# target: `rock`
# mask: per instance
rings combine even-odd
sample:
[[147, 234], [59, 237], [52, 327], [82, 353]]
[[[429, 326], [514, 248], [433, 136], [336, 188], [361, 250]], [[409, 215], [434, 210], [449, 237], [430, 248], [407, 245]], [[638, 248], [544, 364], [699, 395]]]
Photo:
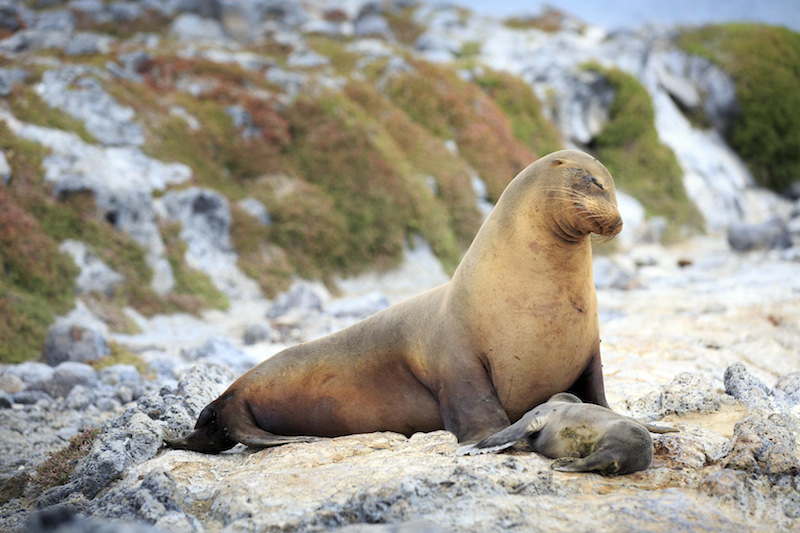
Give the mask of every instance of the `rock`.
[[4, 393], [11, 394], [24, 390], [26, 384], [18, 377], [9, 373], [0, 374], [0, 391]]
[[117, 59], [124, 69], [127, 72], [131, 74], [139, 74], [140, 70], [152, 59], [151, 55], [142, 50], [135, 50], [128, 53], [120, 54]]
[[196, 187], [167, 193], [157, 203], [160, 215], [165, 219], [179, 222], [181, 226], [180, 236], [187, 244], [185, 258], [188, 265], [209, 275], [213, 283], [228, 296], [234, 298], [258, 298], [261, 294], [258, 285], [239, 270], [237, 264], [237, 256], [232, 247], [230, 239], [231, 214], [227, 199], [216, 191]]
[[20, 18], [18, 14], [17, 7], [13, 1], [5, 1], [0, 4], [0, 29], [10, 32], [14, 32], [20, 29], [21, 25], [20, 22]]
[[59, 244], [59, 251], [69, 254], [81, 271], [76, 280], [76, 290], [80, 295], [95, 292], [108, 296], [113, 296], [116, 287], [124, 281], [124, 277], [114, 271], [101, 260], [87, 244], [69, 239]]
[[98, 379], [103, 383], [115, 387], [127, 387], [137, 389], [142, 385], [142, 378], [135, 366], [126, 364], [117, 364], [104, 368], [98, 372]]
[[269, 212], [262, 202], [252, 197], [249, 197], [241, 200], [237, 203], [238, 207], [256, 219], [265, 227], [271, 225], [271, 218]]
[[13, 54], [28, 51], [63, 49], [68, 43], [71, 37], [70, 33], [62, 31], [57, 31], [42, 29], [25, 29], [17, 32], [7, 38], [0, 41], [0, 51]]
[[706, 465], [707, 459], [704, 446], [698, 439], [675, 434], [656, 435], [653, 440], [654, 448], [654, 459], [657, 465], [679, 470], [684, 468], [698, 470]]
[[460, 42], [439, 34], [427, 32], [421, 35], [415, 42], [415, 49], [424, 54], [425, 58], [433, 62], [447, 62], [452, 60], [460, 53], [462, 48]]
[[354, 34], [358, 37], [378, 37], [389, 40], [394, 40], [394, 35], [387, 21], [381, 13], [378, 4], [372, 3], [366, 3], [362, 8], [354, 22]]
[[266, 341], [271, 341], [278, 336], [278, 333], [265, 323], [257, 323], [248, 325], [244, 332], [243, 341], [245, 345], [251, 345]]
[[645, 210], [642, 204], [633, 197], [621, 191], [617, 191], [617, 201], [620, 214], [624, 222], [622, 230], [615, 238], [616, 250], [622, 252], [629, 250], [637, 243], [641, 241], [646, 229]]
[[52, 402], [53, 398], [46, 392], [42, 390], [25, 390], [18, 393], [12, 394], [11, 397], [12, 402], [16, 404], [29, 405], [35, 405], [41, 402], [48, 406]]
[[598, 289], [623, 289], [621, 290], [630, 289], [635, 277], [634, 273], [625, 268], [610, 258], [605, 256], [598, 256], [593, 259], [593, 271], [595, 287]]
[[711, 384], [702, 374], [696, 373], [683, 372], [675, 377], [659, 391], [649, 394], [634, 401], [628, 400], [624, 402], [632, 417], [646, 421], [656, 420], [670, 414], [683, 415], [694, 412], [706, 412], [715, 411], [720, 408], [719, 393], [716, 392]]
[[64, 409], [77, 410], [85, 410], [94, 405], [97, 400], [97, 397], [92, 390], [82, 385], [76, 385], [66, 394], [62, 405]]
[[55, 367], [53, 377], [46, 391], [53, 397], [65, 397], [76, 386], [80, 385], [88, 388], [94, 386], [97, 382], [97, 375], [94, 369], [89, 365], [82, 363], [69, 361], [65, 361]]
[[66, 55], [86, 55], [103, 54], [108, 53], [115, 40], [107, 35], [87, 32], [77, 32], [67, 44], [64, 50]]
[[42, 11], [37, 13], [31, 29], [53, 32], [72, 33], [75, 29], [76, 21], [74, 16], [69, 10], [52, 10], [50, 11]]
[[[22, 82], [28, 78], [29, 76], [28, 72], [19, 68], [0, 68], [0, 96], [8, 96], [12, 91], [14, 84]], [[0, 11], [2, 10], [2, 6], [0, 4]]]
[[250, 139], [258, 137], [260, 132], [258, 128], [255, 128], [252, 116], [247, 110], [240, 106], [229, 106], [225, 108], [226, 114], [231, 117], [234, 125], [241, 133], [244, 139]]
[[294, 99], [300, 92], [307, 81], [307, 76], [300, 72], [293, 72], [282, 69], [276, 66], [272, 66], [267, 72], [265, 76], [269, 82], [277, 86], [290, 98]]
[[96, 332], [82, 327], [65, 324], [57, 324], [49, 328], [45, 342], [43, 357], [44, 362], [54, 367], [65, 361], [82, 362], [100, 359], [110, 354], [110, 348], [105, 338]]
[[289, 291], [279, 295], [267, 312], [267, 317], [272, 319], [282, 317], [289, 315], [298, 316], [305, 316], [322, 311], [322, 297], [318, 288], [307, 282], [298, 282], [293, 285]]
[[[792, 404], [796, 404], [800, 403], [800, 372], [793, 372], [780, 378], [774, 388], [783, 392], [787, 395], [789, 400]], [[2, 383], [0, 380], [0, 389], [2, 389]]]
[[785, 249], [791, 247], [791, 239], [785, 223], [778, 217], [774, 217], [764, 222], [759, 224], [736, 223], [731, 225], [728, 230], [728, 242], [732, 249], [738, 251], [748, 251], [758, 249]]
[[[6, 409], [11, 408], [13, 404], [12, 400], [6, 392], [0, 390], [0, 409]], [[0, 500], [0, 506], [2, 503]]]
[[122, 22], [138, 20], [145, 14], [141, 5], [135, 2], [122, 2], [118, 1], [109, 3], [107, 9], [108, 14], [112, 22]]
[[786, 392], [780, 388], [774, 389], [770, 388], [750, 374], [742, 363], [735, 363], [727, 368], [724, 375], [725, 392], [747, 406], [749, 410], [757, 412], [766, 412], [789, 413], [792, 405], [787, 396]]
[[67, 495], [76, 492], [80, 492], [89, 499], [93, 498], [112, 481], [116, 479], [132, 465], [140, 463], [154, 456], [162, 445], [163, 431], [159, 425], [148, 416], [133, 409], [129, 409], [119, 417], [104, 424], [89, 454], [79, 461], [68, 483], [45, 491], [39, 498], [37, 503], [40, 509], [55, 505]]
[[0, 151], [0, 180], [2, 180], [3, 185], [7, 185], [10, 183], [12, 175], [10, 166], [4, 154]]
[[253, 358], [234, 346], [230, 341], [223, 337], [217, 336], [213, 336], [199, 346], [195, 348], [183, 351], [183, 355], [190, 361], [204, 361], [224, 366], [230, 368], [236, 375], [240, 375], [254, 366], [256, 362]]
[[103, 89], [102, 84], [93, 76], [103, 76], [95, 68], [82, 66], [69, 66], [64, 68], [49, 70], [44, 73], [41, 81], [36, 87], [36, 91], [49, 106], [56, 108], [83, 122], [89, 132], [102, 144], [108, 146], [116, 146], [131, 145], [140, 146], [144, 144], [144, 133], [142, 127], [134, 121], [135, 115], [133, 109], [121, 105]]
[[6, 368], [4, 375], [15, 377], [23, 383], [26, 389], [43, 390], [46, 384], [51, 381], [54, 373], [53, 367], [47, 364], [38, 362], [26, 362], [10, 366]]
[[800, 464], [794, 450], [794, 440], [793, 431], [796, 431], [796, 425], [791, 422], [788, 417], [775, 414], [768, 416], [759, 413], [749, 416], [736, 424], [730, 452], [720, 461], [723, 467], [772, 476], [779, 476], [786, 475], [795, 476], [800, 475]]
[[384, 294], [374, 291], [359, 297], [346, 299], [334, 300], [325, 307], [325, 312], [340, 318], [348, 318], [363, 319], [384, 309], [390, 306], [389, 300]]
[[169, 32], [180, 42], [190, 43], [197, 42], [224, 42], [228, 40], [222, 27], [218, 21], [205, 18], [193, 13], [182, 13], [175, 18], [171, 24]]
[[85, 518], [67, 509], [57, 507], [57, 509], [42, 511], [31, 514], [24, 530], [28, 533], [149, 533], [159, 533], [164, 530], [158, 529], [154, 526], [142, 523], [126, 523], [115, 520], [114, 521], [95, 518]]
[[287, 66], [294, 69], [308, 69], [317, 68], [329, 65], [331, 61], [329, 58], [311, 50], [299, 50], [291, 53], [287, 60]]

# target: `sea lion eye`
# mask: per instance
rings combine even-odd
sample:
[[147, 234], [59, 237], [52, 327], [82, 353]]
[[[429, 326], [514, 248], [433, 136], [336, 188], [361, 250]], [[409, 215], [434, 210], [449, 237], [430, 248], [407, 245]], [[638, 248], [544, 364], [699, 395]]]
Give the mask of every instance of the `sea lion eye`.
[[585, 179], [589, 181], [603, 191], [604, 189], [603, 185], [593, 176], [588, 174], [584, 176], [584, 180]]

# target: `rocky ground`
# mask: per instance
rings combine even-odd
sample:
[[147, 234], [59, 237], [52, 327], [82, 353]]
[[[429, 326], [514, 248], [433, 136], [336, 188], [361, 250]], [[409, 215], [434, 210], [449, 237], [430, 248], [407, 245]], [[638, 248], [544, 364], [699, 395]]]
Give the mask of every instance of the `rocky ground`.
[[[37, 374], [45, 365], [6, 367], [1, 375], [4, 385], [18, 378], [27, 390], [14, 396], [14, 405], [2, 410], [4, 522], [13, 529], [23, 529], [32, 515], [35, 523], [64, 519], [66, 509], [100, 520], [112, 519], [149, 524], [163, 531], [212, 531], [323, 530], [332, 528], [377, 529], [391, 523], [401, 530], [481, 531], [494, 528], [529, 530], [718, 530], [796, 529], [800, 512], [798, 433], [800, 426], [800, 375], [797, 371], [800, 342], [800, 264], [763, 251], [739, 256], [728, 251], [726, 242], [707, 237], [673, 247], [650, 246], [596, 260], [597, 272], [613, 272], [616, 287], [598, 290], [608, 397], [614, 408], [642, 419], [667, 421], [681, 430], [677, 434], [654, 435], [655, 461], [647, 471], [621, 477], [551, 472], [550, 461], [527, 451], [522, 443], [506, 454], [457, 458], [455, 437], [445, 432], [404, 436], [388, 433], [350, 436], [319, 443], [290, 445], [258, 452], [240, 447], [216, 457], [162, 448], [161, 437], [187, 431], [200, 409], [234, 379], [235, 357], [256, 359], [255, 345], [267, 352], [279, 347], [269, 339], [247, 347], [239, 334], [249, 322], [246, 313], [233, 308], [222, 321], [215, 312], [211, 322], [182, 323], [175, 341], [194, 336], [195, 348], [170, 356], [171, 341], [164, 332], [150, 339], [149, 353], [162, 352], [162, 363], [175, 359], [181, 362], [170, 367], [175, 383], [142, 381], [132, 369], [111, 369], [97, 374], [101, 387], [74, 386], [64, 398], [34, 393], [36, 389], [52, 390], [61, 384], [62, 364], [51, 379]], [[282, 317], [292, 316], [294, 339], [318, 335], [320, 322], [332, 329], [345, 325], [341, 310], [348, 307], [351, 319], [369, 312], [363, 306], [380, 298], [351, 296], [327, 301], [313, 285], [296, 285], [294, 306], [284, 305]], [[104, 424], [96, 443], [65, 485], [44, 491], [23, 479], [43, 457], [82, 427]], [[278, 303], [262, 316], [275, 336], [281, 329]], [[202, 327], [214, 326], [219, 336], [197, 348]], [[402, 281], [402, 275], [373, 278], [373, 289]], [[35, 398], [22, 404], [24, 392]]]
[[[668, 29], [610, 33], [563, 16], [552, 30], [520, 29], [452, 7], [431, 7], [402, 1], [364, 5], [360, 2], [71, 1], [67, 2], [0, 2], [0, 92], [17, 104], [0, 106], [1, 135], [41, 147], [41, 184], [20, 171], [18, 143], [0, 159], [1, 187], [32, 212], [44, 204], [89, 192], [100, 220], [139, 248], [150, 277], [140, 277], [162, 304], [185, 288], [181, 281], [191, 269], [204, 274], [215, 309], [193, 314], [146, 314], [111, 298], [138, 279], [115, 249], [59, 237], [58, 248], [75, 261], [77, 306], [48, 329], [41, 361], [0, 366], [0, 529], [14, 531], [317, 531], [656, 530], [798, 530], [800, 521], [800, 202], [756, 187], [744, 163], [725, 145], [721, 132], [736, 104], [732, 78], [707, 61], [678, 50]], [[482, 65], [519, 75], [548, 105], [546, 111], [567, 146], [588, 146], [607, 124], [614, 91], [600, 73], [581, 66], [593, 61], [634, 75], [652, 100], [657, 137], [676, 154], [686, 191], [705, 222], [708, 236], [686, 229], [679, 244], [660, 245], [668, 221], [650, 216], [633, 196], [618, 194], [626, 228], [611, 253], [595, 257], [607, 394], [613, 409], [642, 419], [666, 421], [681, 432], [655, 436], [655, 461], [647, 471], [621, 477], [559, 473], [522, 445], [497, 455], [457, 458], [455, 437], [445, 432], [404, 436], [386, 433], [353, 436], [258, 451], [238, 447], [217, 457], [164, 449], [162, 438], [187, 433], [202, 408], [245, 370], [290, 345], [334, 332], [404, 298], [447, 281], [446, 271], [426, 240], [412, 234], [398, 268], [327, 280], [335, 295], [322, 282], [295, 279], [290, 289], [269, 300], [243, 267], [233, 242], [239, 210], [254, 218], [260, 231], [274, 223], [264, 203], [247, 195], [269, 186], [285, 204], [299, 181], [275, 175], [239, 181], [253, 188], [240, 191], [195, 159], [192, 165], [158, 160], [151, 136], [163, 115], [179, 121], [187, 139], [208, 127], [184, 107], [212, 96], [239, 142], [258, 135], [269, 104], [285, 111], [299, 95], [335, 91], [377, 69], [377, 87], [398, 75], [426, 67], [422, 60], [452, 66], [466, 82], [482, 77]], [[460, 159], [469, 144], [431, 136], [424, 142], [443, 146], [449, 164], [463, 165], [475, 217], [491, 208], [486, 177], [475, 170], [480, 160]], [[237, 95], [251, 108], [230, 104], [218, 85], [231, 68], [251, 94]], [[151, 85], [165, 92], [158, 107], [137, 106], [135, 95]], [[446, 182], [428, 174], [423, 193], [438, 198]], [[45, 120], [18, 102], [37, 102], [58, 115]], [[85, 449], [51, 459], [50, 455], [86, 437]], [[704, 107], [709, 123], [700, 128], [685, 115]], [[400, 12], [419, 33], [401, 40]], [[94, 360], [112, 354], [120, 363], [102, 369]], [[98, 306], [99, 294], [123, 309]]]

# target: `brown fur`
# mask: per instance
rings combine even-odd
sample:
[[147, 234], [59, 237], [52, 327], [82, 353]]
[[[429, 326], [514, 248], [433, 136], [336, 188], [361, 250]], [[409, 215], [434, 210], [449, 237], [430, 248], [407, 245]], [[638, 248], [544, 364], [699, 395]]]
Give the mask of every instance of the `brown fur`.
[[312, 439], [303, 436], [330, 436], [377, 431], [413, 432], [446, 429], [456, 434], [461, 442], [475, 442], [501, 429], [556, 393], [569, 390], [587, 401], [605, 406], [600, 358], [597, 306], [592, 273], [590, 233], [613, 237], [621, 228], [612, 178], [603, 165], [585, 153], [567, 150], [545, 156], [522, 171], [509, 185], [478, 233], [449, 283], [398, 304], [333, 335], [287, 349], [243, 375], [201, 415], [194, 434], [169, 442], [172, 446], [210, 452], [220, 451], [240, 442], [253, 446], [267, 446]]

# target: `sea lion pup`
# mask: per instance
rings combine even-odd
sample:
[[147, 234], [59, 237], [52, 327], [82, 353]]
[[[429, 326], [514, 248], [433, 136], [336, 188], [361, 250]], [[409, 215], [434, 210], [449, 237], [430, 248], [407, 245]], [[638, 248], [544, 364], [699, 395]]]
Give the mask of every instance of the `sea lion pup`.
[[509, 427], [473, 445], [463, 446], [457, 450], [457, 455], [471, 455], [502, 450], [525, 438], [533, 451], [547, 457], [556, 459], [550, 467], [555, 470], [567, 472], [588, 472], [595, 471], [605, 474], [626, 474], [646, 469], [650, 465], [653, 455], [653, 444], [649, 432], [664, 433], [678, 431], [668, 426], [657, 426], [640, 422], [604, 407], [584, 403], [575, 395], [568, 393], [559, 393], [527, 413], [518, 421]]
[[387, 431], [405, 434], [445, 429], [455, 434], [462, 443], [474, 443], [504, 428], [553, 394], [569, 390], [585, 401], [607, 406], [603, 385], [596, 295], [593, 282], [590, 233], [613, 238], [622, 228], [612, 176], [594, 157], [579, 151], [565, 149], [537, 160], [512, 180], [479, 231], [449, 283], [399, 303], [335, 334], [287, 349], [248, 371], [202, 411], [191, 435], [166, 442], [173, 447], [211, 453], [229, 449], [239, 442], [256, 448], [348, 434]]

